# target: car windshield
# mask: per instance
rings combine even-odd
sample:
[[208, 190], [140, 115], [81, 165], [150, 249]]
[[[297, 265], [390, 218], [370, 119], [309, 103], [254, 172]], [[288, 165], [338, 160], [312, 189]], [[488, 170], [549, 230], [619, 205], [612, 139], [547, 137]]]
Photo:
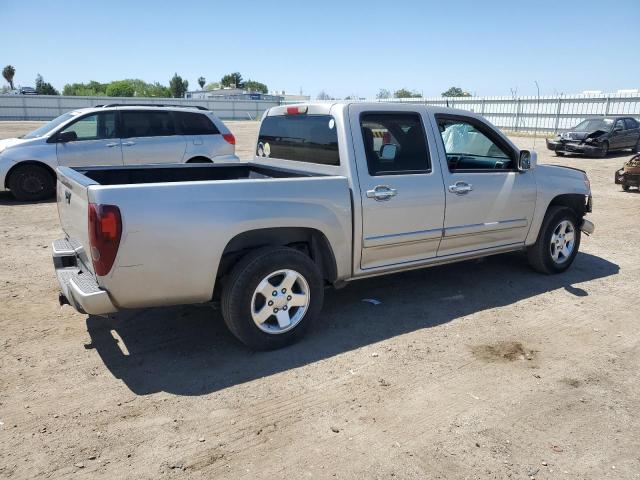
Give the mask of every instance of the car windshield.
[[68, 112], [46, 123], [40, 127], [36, 129], [31, 132], [24, 135], [20, 138], [30, 139], [42, 137], [63, 123], [79, 114], [76, 112]]
[[574, 128], [572, 130], [576, 132], [590, 132], [598, 130], [609, 131], [613, 124], [614, 120], [606, 118], [604, 119], [592, 119], [586, 120], [580, 123]]

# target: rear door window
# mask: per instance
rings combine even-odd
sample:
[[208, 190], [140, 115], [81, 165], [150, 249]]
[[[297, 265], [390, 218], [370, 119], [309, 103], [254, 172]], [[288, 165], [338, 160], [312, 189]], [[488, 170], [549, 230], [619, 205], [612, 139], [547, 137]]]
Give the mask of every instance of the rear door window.
[[[431, 170], [430, 159], [426, 141], [425, 134], [419, 114], [415, 113], [372, 113], [361, 115], [360, 120], [369, 174], [372, 176], [427, 173]], [[383, 145], [396, 145], [397, 153], [393, 159], [385, 159], [382, 154]]]
[[634, 129], [638, 128], [638, 124], [634, 119], [627, 118], [625, 121], [627, 129]]
[[289, 160], [327, 165], [340, 165], [335, 120], [331, 115], [305, 115], [268, 116], [262, 122], [259, 134], [256, 152], [257, 157]]
[[123, 138], [140, 137], [167, 136], [176, 134], [173, 119], [169, 112], [155, 111], [121, 111]]
[[203, 135], [218, 134], [220, 133], [218, 129], [208, 116], [199, 113], [187, 112], [174, 112], [175, 117], [179, 132], [184, 135]]

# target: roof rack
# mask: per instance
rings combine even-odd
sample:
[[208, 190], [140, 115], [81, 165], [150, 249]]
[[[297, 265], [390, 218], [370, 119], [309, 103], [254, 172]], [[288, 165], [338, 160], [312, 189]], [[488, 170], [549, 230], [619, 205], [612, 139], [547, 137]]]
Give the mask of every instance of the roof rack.
[[194, 105], [187, 105], [171, 104], [139, 103], [133, 104], [113, 103], [105, 104], [95, 105], [95, 108], [121, 107], [125, 106], [156, 107], [167, 107], [188, 108], [192, 108], [205, 111], [209, 111], [210, 110], [202, 106]]

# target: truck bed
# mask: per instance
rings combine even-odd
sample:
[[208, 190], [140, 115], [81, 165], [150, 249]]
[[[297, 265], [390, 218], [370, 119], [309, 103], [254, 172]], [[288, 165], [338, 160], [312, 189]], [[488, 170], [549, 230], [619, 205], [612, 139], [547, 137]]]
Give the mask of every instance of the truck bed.
[[79, 173], [101, 185], [115, 185], [177, 182], [270, 178], [292, 178], [313, 176], [309, 173], [252, 164], [233, 164], [204, 164], [154, 165], [134, 167], [128, 166], [73, 168]]

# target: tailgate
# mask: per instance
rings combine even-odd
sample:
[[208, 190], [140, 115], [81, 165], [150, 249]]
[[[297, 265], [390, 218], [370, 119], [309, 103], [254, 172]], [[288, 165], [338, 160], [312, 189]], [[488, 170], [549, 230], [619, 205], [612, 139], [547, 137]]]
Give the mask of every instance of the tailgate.
[[58, 167], [57, 172], [57, 203], [60, 223], [66, 237], [73, 246], [78, 259], [84, 268], [93, 272], [93, 264], [90, 258], [90, 248], [88, 228], [88, 207], [89, 201], [88, 197], [90, 185], [99, 185], [95, 181], [68, 167]]

